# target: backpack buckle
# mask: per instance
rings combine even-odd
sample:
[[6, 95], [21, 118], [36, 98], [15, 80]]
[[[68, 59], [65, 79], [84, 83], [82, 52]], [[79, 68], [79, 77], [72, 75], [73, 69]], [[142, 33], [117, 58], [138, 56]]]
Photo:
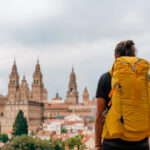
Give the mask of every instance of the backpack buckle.
[[136, 67], [134, 65], [133, 67], [132, 65], [132, 69], [134, 72]]

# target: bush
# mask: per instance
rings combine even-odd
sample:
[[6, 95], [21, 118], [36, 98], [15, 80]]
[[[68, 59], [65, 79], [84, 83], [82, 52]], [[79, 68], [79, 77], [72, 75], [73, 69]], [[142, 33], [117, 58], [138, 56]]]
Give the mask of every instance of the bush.
[[67, 146], [71, 149], [73, 149], [75, 145], [78, 146], [79, 149], [82, 144], [81, 139], [82, 141], [83, 137], [82, 135], [79, 135], [71, 138], [66, 139], [65, 141], [65, 145], [69, 145]]
[[75, 145], [80, 149], [80, 150], [85, 149], [85, 145], [83, 145], [81, 141], [83, 138], [83, 136], [79, 135], [75, 137], [71, 138], [69, 138], [63, 141], [62, 139], [58, 139], [42, 140], [39, 138], [34, 138], [30, 136], [25, 135], [21, 135], [23, 136], [14, 137], [10, 143], [3, 149], [6, 150], [63, 150], [65, 149], [65, 145], [69, 147], [71, 149], [73, 149]]
[[0, 137], [0, 142], [1, 140], [4, 144], [5, 143], [9, 140], [8, 135], [5, 134], [1, 134]]
[[65, 145], [64, 141], [61, 140], [63, 139], [50, 139], [50, 145], [56, 150], [64, 150], [65, 149]]
[[12, 141], [8, 146], [6, 146], [4, 150], [56, 150], [50, 145], [49, 141], [45, 140], [42, 140], [38, 138], [33, 138], [26, 135], [22, 135], [22, 136], [15, 137]]

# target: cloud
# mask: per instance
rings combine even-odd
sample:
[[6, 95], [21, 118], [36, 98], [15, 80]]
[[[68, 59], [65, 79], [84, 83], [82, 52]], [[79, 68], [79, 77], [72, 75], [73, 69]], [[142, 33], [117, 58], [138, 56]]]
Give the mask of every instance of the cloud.
[[34, 71], [37, 58], [39, 58], [44, 78], [44, 81], [49, 93], [49, 99], [53, 97], [57, 91], [65, 98], [72, 64], [74, 66], [77, 75], [78, 89], [80, 93], [80, 97], [85, 86], [87, 86], [91, 96], [95, 95], [96, 88], [99, 77], [104, 72], [108, 71], [111, 67], [114, 60], [114, 49], [117, 43], [123, 40], [131, 39], [135, 41], [136, 46], [138, 50], [138, 56], [149, 59], [150, 36], [149, 6], [150, 2], [138, 0], [128, 0], [124, 1], [118, 0], [113, 1], [105, 0], [97, 0], [93, 1], [89, 0], [30, 0], [0, 0], [0, 73], [0, 80], [4, 87], [0, 87], [0, 91], [7, 93], [7, 86], [9, 78], [8, 77], [15, 57], [16, 60], [21, 80], [24, 71], [30, 86], [32, 82], [32, 75]]
[[17, 26], [21, 25], [25, 26], [29, 25], [33, 23], [37, 23], [43, 19], [50, 19], [60, 17], [64, 15], [64, 10], [63, 3], [59, 1], [55, 0], [56, 1], [50, 0], [43, 0], [45, 1], [37, 0], [6, 0], [8, 1], [2, 0], [0, 3], [0, 25], [6, 25]]

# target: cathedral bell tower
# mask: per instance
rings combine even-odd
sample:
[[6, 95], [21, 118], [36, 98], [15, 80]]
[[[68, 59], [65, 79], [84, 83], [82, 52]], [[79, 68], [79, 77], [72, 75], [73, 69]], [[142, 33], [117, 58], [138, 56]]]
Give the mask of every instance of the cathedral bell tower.
[[89, 103], [89, 94], [86, 86], [85, 88], [82, 95], [83, 100], [83, 104], [88, 105]]
[[17, 70], [16, 62], [14, 60], [14, 62], [11, 73], [9, 77], [8, 92], [8, 99], [11, 100], [19, 100], [20, 98], [20, 89], [19, 80], [19, 76]]
[[47, 91], [44, 87], [43, 80], [42, 82], [43, 78], [40, 67], [39, 60], [37, 60], [37, 62], [34, 74], [33, 75], [32, 93], [32, 99], [35, 101], [42, 101], [47, 100]]
[[78, 102], [78, 93], [77, 89], [76, 76], [74, 70], [74, 68], [72, 68], [72, 71], [70, 75], [70, 79], [68, 87], [67, 95], [65, 103], [66, 102], [68, 104], [77, 104]]
[[30, 91], [26, 80], [24, 75], [22, 81], [20, 88], [21, 100], [29, 100], [29, 95]]

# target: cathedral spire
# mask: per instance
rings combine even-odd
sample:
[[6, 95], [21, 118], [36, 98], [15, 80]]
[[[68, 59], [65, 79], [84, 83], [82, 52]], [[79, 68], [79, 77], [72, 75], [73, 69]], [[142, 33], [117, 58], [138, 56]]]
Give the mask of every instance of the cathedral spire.
[[39, 61], [39, 60], [38, 58], [37, 63], [35, 69], [35, 71], [33, 75], [32, 91], [32, 94], [33, 100], [38, 101], [48, 100], [47, 99], [47, 91], [44, 86], [42, 73], [41, 72]]
[[29, 98], [29, 89], [26, 79], [24, 74], [20, 88], [20, 93], [21, 91], [20, 95], [21, 93], [21, 100], [28, 100]]
[[24, 88], [28, 88], [28, 85], [24, 74], [21, 84], [21, 88], [23, 89]]
[[74, 71], [74, 68], [72, 66], [72, 71], [70, 75], [70, 81], [75, 81], [76, 83], [76, 75]]
[[89, 94], [86, 86], [85, 88], [82, 95], [83, 101], [84, 104], [88, 104], [89, 102]]
[[18, 75], [16, 63], [15, 59], [14, 62], [14, 63], [12, 67], [12, 71], [11, 74], [14, 75], [16, 75], [14, 74]]
[[22, 83], [25, 82], [26, 84], [26, 79], [24, 74], [22, 81]]
[[17, 70], [16, 60], [15, 62], [14, 60], [14, 64], [13, 64], [11, 73], [9, 77], [8, 92], [8, 98], [11, 99], [16, 100], [14, 99], [19, 99], [20, 97], [19, 98], [20, 94], [20, 90], [19, 77]]
[[74, 73], [74, 67], [72, 67], [72, 73]]
[[39, 59], [37, 59], [37, 62], [35, 72], [41, 72], [40, 68]]
[[73, 66], [72, 68], [72, 71], [70, 75], [70, 79], [68, 87], [67, 98], [66, 99], [66, 103], [73, 104], [79, 103], [78, 102], [78, 93], [77, 88], [76, 77]]

